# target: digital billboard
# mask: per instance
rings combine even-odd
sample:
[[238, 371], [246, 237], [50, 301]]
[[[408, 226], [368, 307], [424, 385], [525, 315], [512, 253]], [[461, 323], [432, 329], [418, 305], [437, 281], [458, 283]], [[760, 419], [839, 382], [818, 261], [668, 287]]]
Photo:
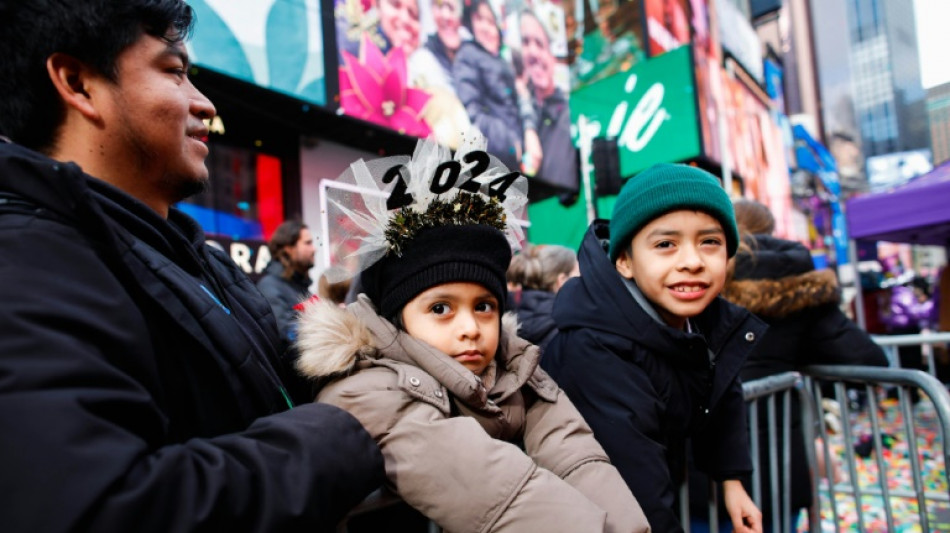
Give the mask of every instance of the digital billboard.
[[545, 185], [551, 193], [578, 190], [576, 155], [570, 136], [569, 79], [565, 17], [560, 4], [545, 0], [528, 3], [516, 0], [335, 0], [334, 17], [339, 64], [340, 112], [413, 136], [430, 137], [451, 148], [459, 147], [462, 134], [474, 126], [488, 139], [488, 150], [508, 166]]
[[647, 29], [649, 37], [649, 51], [651, 56], [656, 56], [684, 45], [690, 41], [689, 11], [685, 0], [644, 0], [644, 9], [647, 22]]
[[569, 42], [571, 48], [571, 88], [574, 90], [617, 73], [626, 71], [647, 58], [647, 48], [645, 42], [641, 6], [639, 0], [569, 0], [565, 5]]
[[323, 105], [326, 101], [323, 42], [319, 0], [192, 0], [188, 2], [197, 15], [193, 38], [187, 43], [191, 62], [255, 84], [281, 92], [312, 103]]
[[692, 75], [690, 50], [687, 45], [640, 64], [630, 70], [589, 85], [572, 93], [572, 111], [576, 120], [583, 116], [595, 131], [594, 135], [617, 138], [620, 156], [620, 171], [622, 176], [628, 177], [655, 163], [684, 161], [700, 156], [701, 148]]

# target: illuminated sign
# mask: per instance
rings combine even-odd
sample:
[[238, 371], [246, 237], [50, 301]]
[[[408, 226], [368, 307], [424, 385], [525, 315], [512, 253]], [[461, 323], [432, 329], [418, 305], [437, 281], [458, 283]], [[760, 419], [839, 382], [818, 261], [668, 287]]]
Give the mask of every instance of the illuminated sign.
[[594, 136], [617, 137], [620, 153], [620, 171], [623, 176], [628, 177], [655, 163], [684, 161], [698, 156], [701, 150], [692, 77], [689, 47], [682, 47], [642, 63], [627, 72], [618, 74], [575, 91], [572, 95], [572, 111], [577, 121], [583, 115], [594, 130]]

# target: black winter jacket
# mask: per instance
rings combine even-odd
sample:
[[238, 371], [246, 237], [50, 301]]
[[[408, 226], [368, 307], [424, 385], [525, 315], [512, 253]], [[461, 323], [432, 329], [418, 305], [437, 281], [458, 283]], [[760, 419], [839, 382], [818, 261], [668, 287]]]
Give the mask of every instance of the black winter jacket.
[[498, 158], [510, 169], [516, 169], [520, 167], [516, 151], [523, 145], [523, 128], [519, 114], [513, 74], [509, 65], [501, 58], [490, 53], [475, 41], [464, 41], [460, 47], [453, 64], [453, 77], [456, 90], [459, 99], [465, 107], [471, 121], [488, 140], [487, 151]]
[[542, 365], [561, 386], [589, 424], [643, 508], [654, 531], [673, 532], [682, 530], [675, 507], [676, 492], [685, 468], [686, 438], [693, 441], [693, 452], [700, 466], [718, 480], [739, 479], [752, 471], [739, 369], [766, 327], [748, 312], [719, 298], [691, 322], [703, 334], [686, 332], [666, 326], [649, 315], [633, 298], [606, 253], [603, 241], [609, 238], [608, 222], [598, 219], [588, 230], [578, 255], [581, 277], [571, 279], [558, 291], [553, 314], [559, 331], [542, 358]]
[[540, 107], [538, 114], [539, 129], [538, 133], [543, 152], [543, 156], [540, 171], [537, 177], [557, 187], [563, 192], [577, 192], [579, 187], [579, 180], [577, 151], [571, 139], [571, 117], [567, 98], [560, 89], [556, 89], [554, 93], [543, 101]]
[[520, 302], [517, 307], [517, 313], [519, 325], [519, 336], [540, 347], [544, 350], [557, 333], [557, 328], [552, 315], [556, 294], [548, 291], [532, 290], [522, 290]]
[[173, 208], [167, 220], [125, 193], [85, 174], [75, 165], [58, 162], [17, 145], [0, 143], [0, 370], [0, 523], [5, 531], [332, 531], [341, 516], [383, 481], [382, 459], [371, 438], [351, 415], [326, 405], [309, 404], [291, 409], [278, 372], [275, 349], [277, 334], [270, 308], [247, 277], [224, 254], [205, 245], [203, 233], [193, 220]]
[[267, 266], [263, 275], [257, 283], [258, 288], [270, 305], [276, 320], [283, 348], [289, 347], [296, 337], [295, 328], [295, 320], [298, 313], [293, 307], [310, 297], [309, 285], [313, 282], [310, 278], [295, 271], [290, 279], [285, 279], [282, 275], [285, 266], [277, 260], [272, 260]]
[[[887, 366], [888, 360], [881, 347], [872, 341], [868, 334], [842, 313], [839, 307], [840, 296], [834, 271], [828, 270], [815, 270], [809, 250], [800, 243], [764, 235], [753, 235], [750, 254], [742, 253], [736, 256], [734, 277], [722, 294], [726, 299], [749, 310], [769, 324], [768, 332], [762, 337], [759, 348], [749, 357], [741, 373], [744, 382], [801, 368], [813, 364]], [[807, 506], [812, 498], [802, 432], [800, 409], [797, 396], [792, 394], [790, 429], [791, 433], [791, 502], [793, 510]], [[772, 485], [767, 471], [769, 443], [767, 433], [767, 411], [764, 405], [759, 407], [760, 419], [759, 425], [763, 491]], [[762, 509], [767, 524], [771, 514], [771, 498], [764, 498]], [[784, 480], [779, 479], [779, 487], [783, 486]]]

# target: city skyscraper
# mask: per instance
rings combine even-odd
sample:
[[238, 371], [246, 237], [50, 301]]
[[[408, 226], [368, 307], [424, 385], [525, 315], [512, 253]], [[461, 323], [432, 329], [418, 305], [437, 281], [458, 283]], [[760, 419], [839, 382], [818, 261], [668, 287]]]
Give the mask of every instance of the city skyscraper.
[[918, 149], [928, 149], [930, 145], [924, 90], [921, 83], [913, 0], [846, 0], [848, 35], [850, 42], [851, 85], [855, 118], [864, 157]]

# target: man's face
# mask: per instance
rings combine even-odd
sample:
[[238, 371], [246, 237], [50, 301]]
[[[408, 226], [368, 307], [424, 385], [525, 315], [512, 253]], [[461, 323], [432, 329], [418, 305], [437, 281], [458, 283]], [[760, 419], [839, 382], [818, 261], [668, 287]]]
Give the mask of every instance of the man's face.
[[294, 269], [300, 273], [304, 274], [314, 266], [315, 249], [311, 232], [308, 228], [303, 228], [295, 245], [287, 247], [287, 251]]
[[454, 50], [458, 49], [461, 43], [461, 38], [459, 32], [461, 14], [458, 0], [437, 0], [433, 6], [433, 15], [438, 37], [448, 50]]
[[521, 48], [526, 71], [536, 91], [541, 94], [548, 95], [554, 90], [553, 71], [555, 61], [550, 49], [548, 39], [539, 21], [534, 16], [523, 15], [520, 22]]
[[202, 119], [214, 117], [215, 109], [211, 102], [193, 86], [187, 75], [188, 59], [183, 42], [169, 43], [155, 37], [145, 35], [119, 54], [116, 60], [116, 81], [103, 84], [105, 98], [101, 111], [107, 142], [111, 143], [110, 152], [116, 154], [111, 164], [116, 173], [135, 177], [130, 194], [144, 200], [155, 199], [172, 204], [203, 190], [207, 183], [209, 174], [204, 162], [208, 152], [206, 142], [208, 131]]

